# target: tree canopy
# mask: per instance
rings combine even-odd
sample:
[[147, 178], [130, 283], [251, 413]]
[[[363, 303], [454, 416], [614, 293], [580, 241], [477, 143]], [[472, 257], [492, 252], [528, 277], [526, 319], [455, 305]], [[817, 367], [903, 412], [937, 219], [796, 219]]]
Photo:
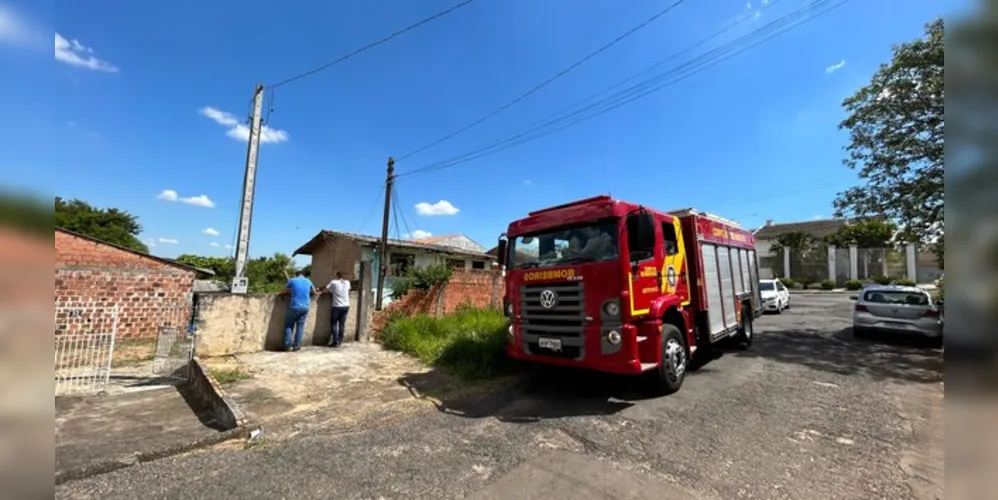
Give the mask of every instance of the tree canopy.
[[139, 238], [142, 228], [138, 221], [138, 217], [127, 212], [116, 208], [97, 208], [84, 201], [77, 199], [66, 201], [56, 195], [55, 200], [55, 226], [123, 247], [142, 252], [148, 252], [148, 248]]
[[849, 116], [838, 127], [849, 130], [850, 138], [845, 163], [849, 168], [858, 169], [860, 178], [866, 183], [841, 193], [835, 201], [836, 215], [840, 217], [848, 215], [884, 217], [897, 223], [903, 237], [910, 240], [928, 242], [940, 236], [944, 229], [944, 61], [943, 20], [939, 18], [925, 26], [924, 37], [893, 47], [893, 57], [890, 63], [882, 64], [869, 83], [842, 103]]
[[856, 245], [861, 248], [885, 248], [891, 246], [898, 229], [896, 224], [876, 218], [864, 219], [842, 227], [836, 234], [826, 237], [826, 243], [841, 247]]
[[[295, 274], [298, 270], [290, 256], [280, 253], [275, 253], [274, 255], [250, 259], [247, 265], [247, 278], [249, 279], [250, 293], [270, 293], [279, 291], [284, 288], [289, 278]], [[196, 267], [210, 269], [215, 273], [214, 279], [225, 284], [230, 284], [235, 273], [234, 259], [230, 257], [212, 257], [189, 254], [179, 255], [176, 260], [181, 263]]]

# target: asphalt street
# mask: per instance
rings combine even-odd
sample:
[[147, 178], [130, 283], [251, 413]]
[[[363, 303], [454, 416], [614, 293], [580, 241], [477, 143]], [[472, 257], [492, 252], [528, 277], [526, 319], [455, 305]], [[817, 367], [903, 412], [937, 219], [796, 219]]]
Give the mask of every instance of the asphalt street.
[[58, 498], [236, 498], [699, 498], [902, 499], [941, 498], [943, 481], [942, 352], [916, 343], [853, 339], [848, 327], [851, 303], [845, 295], [795, 294], [790, 311], [757, 319], [755, 345], [748, 351], [727, 353], [690, 375], [680, 393], [660, 398], [645, 398], [628, 379], [565, 371], [533, 378], [517, 388], [473, 400], [445, 401], [420, 412], [351, 433], [332, 433], [318, 426], [292, 439], [268, 442], [250, 448], [230, 447], [187, 454], [61, 485], [56, 491]]

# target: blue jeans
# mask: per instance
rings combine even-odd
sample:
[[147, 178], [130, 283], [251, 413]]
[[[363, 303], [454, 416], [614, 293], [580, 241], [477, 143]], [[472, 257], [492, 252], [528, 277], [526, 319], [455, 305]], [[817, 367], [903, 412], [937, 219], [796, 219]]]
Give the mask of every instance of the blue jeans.
[[[285, 319], [285, 324], [284, 347], [287, 348], [291, 347], [296, 349], [300, 347], [304, 329], [309, 310], [307, 307], [303, 308], [299, 308], [289, 307]], [[294, 332], [294, 340], [292, 344], [292, 335]]]
[[342, 306], [340, 307], [332, 307], [330, 323], [331, 323], [331, 333], [330, 344], [334, 345], [338, 345], [342, 343], [345, 330], [346, 319], [349, 311], [349, 306]]

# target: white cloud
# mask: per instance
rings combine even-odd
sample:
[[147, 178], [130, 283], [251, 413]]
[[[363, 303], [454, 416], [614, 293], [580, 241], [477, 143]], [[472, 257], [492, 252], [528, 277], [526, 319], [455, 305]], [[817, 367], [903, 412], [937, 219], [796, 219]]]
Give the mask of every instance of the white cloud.
[[0, 5], [0, 41], [19, 43], [23, 42], [30, 36], [30, 31], [25, 22], [7, 7]]
[[203, 229], [202, 233], [206, 235], [213, 236], [217, 236], [221, 234], [216, 230], [210, 227]]
[[157, 199], [172, 202], [178, 202], [190, 205], [211, 208], [215, 206], [215, 204], [208, 196], [203, 194], [195, 196], [184, 197], [180, 197], [176, 191], [171, 189], [163, 189], [158, 196], [157, 194]]
[[220, 244], [216, 242], [210, 242], [209, 245], [213, 247], [220, 247]]
[[825, 73], [830, 74], [835, 72], [841, 69], [846, 66], [846, 61], [843, 59], [838, 62], [825, 68]]
[[228, 244], [225, 244], [224, 247], [226, 249], [232, 249], [232, 245]]
[[146, 240], [144, 240], [144, 242], [148, 247], [152, 248], [156, 247], [156, 244], [154, 240], [150, 239]]
[[56, 60], [67, 64], [92, 70], [114, 73], [119, 71], [117, 67], [106, 61], [100, 59], [95, 56], [92, 48], [85, 46], [75, 39], [68, 39], [56, 32], [54, 36], [54, 54]]
[[[249, 127], [234, 115], [210, 106], [206, 106], [197, 111], [202, 115], [210, 119], [223, 126], [228, 128], [226, 135], [231, 138], [239, 140], [244, 142], [248, 141], [250, 133]], [[279, 143], [289, 141], [289, 135], [285, 130], [276, 129], [263, 125], [261, 128], [260, 143]]]
[[428, 238], [433, 236], [433, 234], [427, 231], [417, 229], [408, 234], [404, 235], [406, 239], [414, 240], [418, 240]]
[[416, 203], [415, 207], [419, 215], [428, 216], [453, 215], [457, 214], [460, 211], [448, 201], [444, 200], [441, 200], [432, 204], [425, 202]]
[[164, 238], [162, 237], [157, 239], [158, 244], [159, 243], [168, 244], [178, 244], [179, 242], [178, 240], [170, 238]]
[[525, 179], [527, 180], [523, 180], [522, 183], [526, 185], [531, 185], [532, 183], [533, 182], [529, 179]]

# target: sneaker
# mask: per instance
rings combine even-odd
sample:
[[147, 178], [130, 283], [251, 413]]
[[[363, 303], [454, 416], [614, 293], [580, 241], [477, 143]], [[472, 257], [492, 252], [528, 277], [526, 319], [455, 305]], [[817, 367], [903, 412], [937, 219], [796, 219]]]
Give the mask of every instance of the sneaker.
[[292, 352], [294, 350], [292, 346], [285, 346], [284, 349], [284, 351], [288, 352]]
[[292, 350], [296, 352], [301, 350], [300, 346], [295, 346]]

